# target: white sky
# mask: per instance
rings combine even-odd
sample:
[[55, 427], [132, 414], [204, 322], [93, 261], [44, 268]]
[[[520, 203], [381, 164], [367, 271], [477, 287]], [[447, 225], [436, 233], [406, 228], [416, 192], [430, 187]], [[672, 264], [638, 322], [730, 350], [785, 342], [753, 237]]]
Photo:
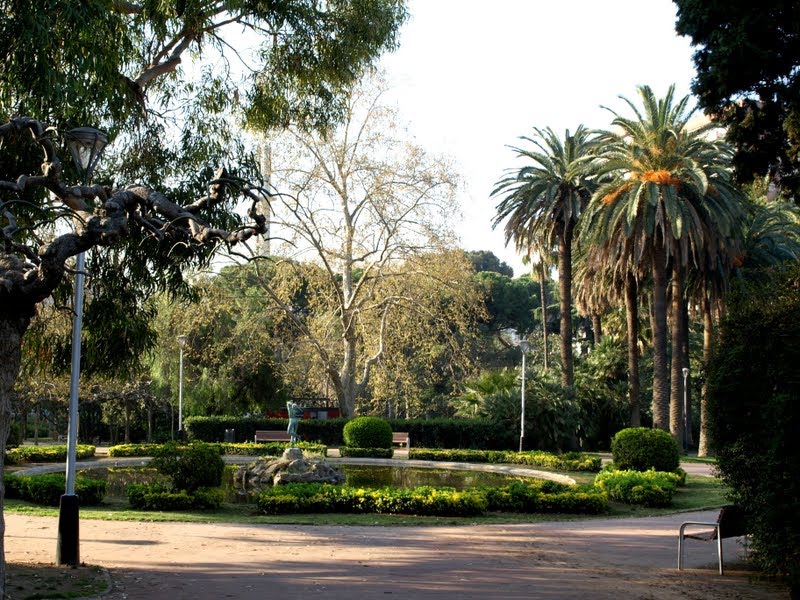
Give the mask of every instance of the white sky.
[[611, 116], [600, 104], [625, 112], [619, 94], [635, 100], [637, 84], [649, 84], [660, 97], [673, 82], [679, 97], [687, 94], [694, 74], [689, 41], [674, 34], [675, 6], [671, 0], [443, 0], [409, 0], [411, 19], [402, 29], [400, 50], [382, 59], [399, 110], [419, 144], [428, 150], [452, 156], [465, 184], [460, 198], [463, 218], [457, 229], [466, 250], [490, 250], [514, 268], [516, 276], [526, 271], [512, 246], [505, 248], [502, 230], [491, 231], [495, 202], [489, 193], [506, 168], [518, 165], [508, 145], [516, 145], [518, 136], [531, 134], [532, 127], [550, 127], [559, 134], [580, 124], [600, 128], [609, 126]]

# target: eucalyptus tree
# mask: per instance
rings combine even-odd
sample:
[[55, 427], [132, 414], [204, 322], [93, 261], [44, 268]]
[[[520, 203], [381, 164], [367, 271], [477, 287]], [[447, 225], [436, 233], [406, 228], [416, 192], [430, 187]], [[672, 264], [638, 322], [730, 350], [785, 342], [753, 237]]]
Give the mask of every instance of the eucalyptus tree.
[[[633, 272], [652, 275], [653, 342], [654, 362], [653, 387], [653, 415], [655, 428], [670, 429], [680, 440], [682, 408], [679, 383], [682, 363], [673, 359], [672, 370], [673, 389], [671, 396], [668, 372], [667, 285], [670, 266], [672, 273], [672, 310], [675, 315], [682, 313], [684, 301], [683, 279], [688, 268], [711, 263], [731, 254], [730, 248], [735, 246], [743, 210], [743, 196], [730, 177], [730, 149], [723, 142], [710, 139], [711, 124], [692, 129], [688, 123], [694, 111], [689, 108], [689, 96], [675, 101], [673, 85], [661, 99], [647, 85], [638, 88], [642, 109], [624, 97], [624, 102], [634, 115], [630, 118], [613, 111], [612, 130], [603, 135], [602, 163], [597, 174], [603, 181], [593, 196], [584, 225], [598, 244], [613, 243], [615, 255]], [[673, 337], [674, 351], [681, 339]]]
[[498, 181], [491, 195], [502, 198], [496, 207], [494, 228], [503, 223], [507, 242], [513, 239], [519, 250], [528, 251], [534, 239], [539, 248], [558, 247], [558, 263], [561, 321], [560, 325], [561, 343], [562, 385], [570, 390], [573, 386], [572, 317], [572, 250], [573, 234], [581, 212], [591, 196], [593, 172], [591, 168], [596, 141], [592, 132], [580, 125], [572, 135], [567, 129], [563, 141], [550, 129], [534, 129], [533, 137], [521, 137], [523, 141], [532, 144], [532, 149], [512, 148], [524, 165], [516, 169], [509, 169], [504, 177]]

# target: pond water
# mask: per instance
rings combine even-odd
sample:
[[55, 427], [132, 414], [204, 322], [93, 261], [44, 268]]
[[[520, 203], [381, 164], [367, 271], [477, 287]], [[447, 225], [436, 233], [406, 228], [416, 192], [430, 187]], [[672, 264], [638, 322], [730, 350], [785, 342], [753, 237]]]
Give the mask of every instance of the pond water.
[[[497, 473], [473, 471], [404, 467], [372, 466], [336, 464], [346, 476], [346, 485], [371, 488], [388, 487], [411, 488], [421, 486], [449, 487], [463, 489], [481, 486], [499, 486], [506, 485], [521, 478]], [[113, 500], [126, 500], [125, 489], [131, 483], [150, 483], [169, 480], [154, 469], [146, 467], [103, 467], [79, 472], [83, 475], [106, 480], [107, 484], [106, 499]], [[225, 492], [225, 502], [239, 502], [246, 501], [238, 495], [232, 484], [233, 473], [239, 466], [229, 464], [225, 470], [222, 487]]]

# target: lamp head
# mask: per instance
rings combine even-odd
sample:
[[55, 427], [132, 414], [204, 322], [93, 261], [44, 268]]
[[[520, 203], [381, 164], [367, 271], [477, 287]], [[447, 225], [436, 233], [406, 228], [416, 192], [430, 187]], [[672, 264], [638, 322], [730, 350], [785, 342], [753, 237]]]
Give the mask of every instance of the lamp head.
[[689, 368], [684, 367], [682, 370], [683, 376], [685, 378], [689, 377], [688, 376], [690, 371]]
[[181, 335], [177, 337], [177, 340], [180, 346], [181, 347], [185, 346], [187, 339], [188, 339], [186, 335]]
[[525, 353], [529, 350], [530, 346], [530, 342], [526, 339], [523, 338], [519, 341], [518, 345], [520, 349], [523, 353]]
[[90, 180], [94, 169], [101, 155], [108, 143], [108, 137], [106, 133], [94, 128], [88, 127], [80, 127], [66, 131], [65, 136], [75, 165], [81, 172], [86, 183]]

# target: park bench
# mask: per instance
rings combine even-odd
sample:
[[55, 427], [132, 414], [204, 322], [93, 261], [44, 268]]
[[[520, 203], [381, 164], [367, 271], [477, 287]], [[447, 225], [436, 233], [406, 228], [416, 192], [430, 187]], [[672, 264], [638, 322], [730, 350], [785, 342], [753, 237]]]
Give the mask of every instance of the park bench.
[[282, 430], [255, 430], [254, 443], [263, 442], [291, 442], [291, 437], [287, 432]]
[[[746, 517], [742, 508], [736, 505], [727, 505], [721, 509], [716, 522], [685, 522], [680, 526], [678, 542], [678, 568], [682, 571], [684, 560], [684, 542], [686, 538], [709, 542], [717, 541], [719, 572], [723, 576], [723, 558], [722, 539], [743, 536], [747, 535]], [[710, 527], [713, 529], [697, 533], [685, 534], [686, 527]]]
[[410, 435], [406, 432], [392, 432], [392, 440], [394, 446], [396, 444], [402, 446], [404, 445], [406, 448], [410, 448]]

